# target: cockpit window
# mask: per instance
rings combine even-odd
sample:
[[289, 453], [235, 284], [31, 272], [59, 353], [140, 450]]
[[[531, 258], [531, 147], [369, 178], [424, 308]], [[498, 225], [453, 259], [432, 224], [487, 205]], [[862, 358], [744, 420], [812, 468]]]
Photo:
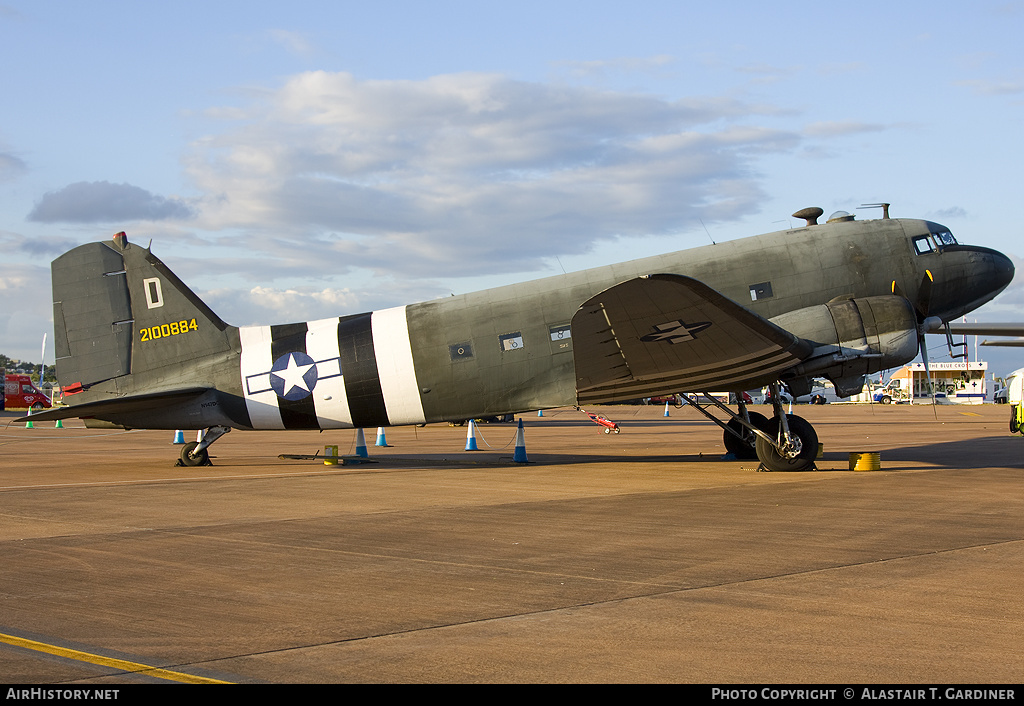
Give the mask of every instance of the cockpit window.
[[940, 230], [931, 232], [925, 236], [918, 236], [913, 239], [914, 247], [917, 254], [924, 254], [937, 251], [941, 252], [947, 246], [957, 245], [957, 242], [953, 235], [947, 230]]

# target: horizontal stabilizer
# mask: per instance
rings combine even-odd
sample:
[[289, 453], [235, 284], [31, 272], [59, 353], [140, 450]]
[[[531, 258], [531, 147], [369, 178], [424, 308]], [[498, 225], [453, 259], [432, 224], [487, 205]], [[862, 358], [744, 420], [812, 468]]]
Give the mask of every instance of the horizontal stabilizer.
[[597, 294], [582, 305], [572, 320], [577, 396], [580, 403], [607, 402], [669, 393], [717, 390], [741, 390], [775, 381], [780, 373], [810, 355], [811, 344], [754, 313], [693, 278], [676, 275], [658, 274], [626, 281]]
[[194, 387], [167, 391], [127, 396], [62, 407], [56, 407], [49, 410], [18, 418], [12, 422], [29, 422], [50, 421], [75, 418], [101, 417], [157, 410], [173, 404], [190, 401], [198, 398], [209, 391], [207, 387]]

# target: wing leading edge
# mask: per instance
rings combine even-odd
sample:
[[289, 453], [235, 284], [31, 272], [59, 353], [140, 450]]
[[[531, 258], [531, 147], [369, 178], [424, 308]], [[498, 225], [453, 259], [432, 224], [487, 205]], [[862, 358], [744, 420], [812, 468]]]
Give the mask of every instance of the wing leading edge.
[[695, 279], [679, 275], [657, 274], [625, 281], [596, 295], [582, 305], [572, 319], [577, 395], [580, 404], [606, 402], [686, 391], [743, 390], [777, 380], [780, 373], [809, 356], [813, 345], [745, 308]]
[[[1024, 327], [1024, 323], [967, 323], [949, 322], [950, 334], [961, 335], [975, 335], [1014, 336], [1019, 338], [988, 340], [981, 341], [981, 345], [994, 346], [1024, 347]], [[929, 331], [929, 333], [945, 333], [945, 328], [936, 328]]]

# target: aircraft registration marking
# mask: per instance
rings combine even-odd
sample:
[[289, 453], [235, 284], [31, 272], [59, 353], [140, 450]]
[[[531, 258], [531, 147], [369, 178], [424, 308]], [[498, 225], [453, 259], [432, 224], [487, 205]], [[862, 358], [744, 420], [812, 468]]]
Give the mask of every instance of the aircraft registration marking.
[[141, 339], [142, 342], [157, 340], [198, 330], [197, 320], [194, 318], [189, 321], [185, 320], [140, 329]]

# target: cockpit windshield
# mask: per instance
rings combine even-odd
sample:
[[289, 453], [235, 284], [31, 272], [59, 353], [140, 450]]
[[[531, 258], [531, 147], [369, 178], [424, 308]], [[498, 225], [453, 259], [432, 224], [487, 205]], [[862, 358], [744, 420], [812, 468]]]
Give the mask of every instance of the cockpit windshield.
[[915, 250], [918, 254], [923, 254], [933, 252], [940, 252], [948, 246], [957, 245], [957, 241], [949, 230], [942, 229], [931, 230], [927, 235], [918, 236], [914, 238], [913, 242]]

